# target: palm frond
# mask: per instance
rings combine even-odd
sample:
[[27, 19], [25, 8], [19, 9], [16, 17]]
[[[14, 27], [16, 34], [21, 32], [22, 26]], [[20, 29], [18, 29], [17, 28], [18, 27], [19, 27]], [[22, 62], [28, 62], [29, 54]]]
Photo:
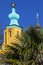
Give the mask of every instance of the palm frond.
[[24, 64], [20, 61], [19, 60], [7, 59], [6, 61], [10, 63], [19, 65], [23, 65]]

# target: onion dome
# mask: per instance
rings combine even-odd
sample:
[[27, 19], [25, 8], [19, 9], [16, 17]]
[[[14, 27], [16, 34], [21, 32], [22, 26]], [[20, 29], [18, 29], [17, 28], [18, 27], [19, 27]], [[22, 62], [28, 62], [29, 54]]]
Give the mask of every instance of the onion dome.
[[18, 25], [19, 27], [18, 21], [20, 17], [20, 15], [16, 13], [15, 8], [15, 4], [13, 2], [12, 7], [12, 14], [11, 12], [8, 16], [10, 20], [10, 24], [8, 25]]

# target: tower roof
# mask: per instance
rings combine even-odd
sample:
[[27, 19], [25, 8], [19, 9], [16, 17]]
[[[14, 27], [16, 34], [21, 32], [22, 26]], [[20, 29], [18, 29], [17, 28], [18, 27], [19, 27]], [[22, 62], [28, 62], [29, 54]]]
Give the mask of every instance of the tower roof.
[[19, 27], [21, 26], [19, 24], [18, 21], [20, 17], [20, 15], [16, 13], [15, 9], [15, 5], [16, 4], [12, 3], [12, 11], [8, 16], [10, 20], [10, 22], [9, 26], [6, 27], [9, 28], [16, 26]]
[[13, 24], [18, 25], [19, 25], [18, 22], [18, 21], [20, 17], [20, 15], [16, 13], [15, 9], [14, 5], [15, 6], [14, 2], [12, 5], [12, 11], [8, 16], [10, 20], [10, 24], [8, 25], [15, 25]]

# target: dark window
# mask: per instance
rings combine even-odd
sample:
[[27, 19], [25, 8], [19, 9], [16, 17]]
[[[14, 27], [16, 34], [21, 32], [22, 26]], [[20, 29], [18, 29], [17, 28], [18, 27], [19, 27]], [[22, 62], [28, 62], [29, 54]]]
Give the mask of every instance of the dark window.
[[12, 36], [12, 32], [10, 31], [9, 30], [10, 34], [10, 38]]
[[2, 49], [2, 45], [0, 45], [0, 49]]
[[19, 34], [19, 31], [17, 31], [17, 38]]
[[20, 31], [17, 31], [17, 35], [19, 32]]
[[7, 42], [7, 32], [5, 32], [5, 45]]

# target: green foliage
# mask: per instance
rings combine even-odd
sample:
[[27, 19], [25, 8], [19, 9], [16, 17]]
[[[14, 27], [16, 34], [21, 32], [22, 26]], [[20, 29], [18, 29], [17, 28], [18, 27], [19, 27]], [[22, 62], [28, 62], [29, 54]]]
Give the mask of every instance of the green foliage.
[[[20, 36], [16, 37], [20, 42], [16, 43], [13, 43], [13, 46], [7, 46], [10, 51], [9, 52], [6, 56], [7, 56], [6, 59], [7, 57], [7, 62], [10, 62], [11, 63], [12, 61], [13, 65], [38, 65], [36, 64], [40, 65], [39, 64], [42, 65], [42, 63], [43, 62], [40, 62], [42, 58], [40, 56], [43, 55], [42, 53], [41, 55], [39, 54], [43, 52], [43, 38], [39, 30], [36, 30], [36, 29], [32, 27], [30, 31], [28, 30], [23, 33], [22, 34], [21, 38]], [[39, 57], [40, 57], [40, 61], [39, 62]], [[19, 45], [18, 46], [18, 44], [19, 44]], [[40, 64], [40, 63], [41, 63], [41, 64]]]

